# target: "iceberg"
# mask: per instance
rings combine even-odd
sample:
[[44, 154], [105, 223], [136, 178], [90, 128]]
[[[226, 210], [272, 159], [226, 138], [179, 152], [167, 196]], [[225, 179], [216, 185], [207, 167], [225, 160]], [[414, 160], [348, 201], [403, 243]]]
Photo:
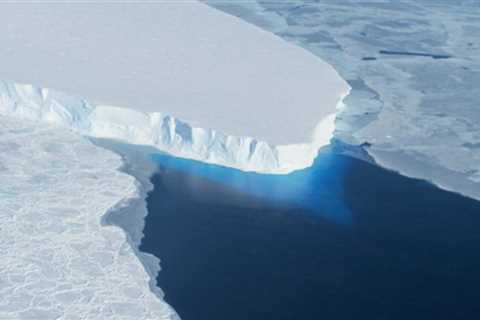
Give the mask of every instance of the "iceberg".
[[253, 171], [268, 173], [284, 173], [310, 166], [320, 147], [329, 143], [335, 129], [335, 116], [350, 88], [331, 66], [307, 51], [255, 26], [198, 2], [163, 2], [144, 4], [79, 3], [45, 4], [1, 4], [0, 18], [7, 29], [0, 36], [2, 69], [0, 89], [0, 113], [66, 126], [83, 135], [118, 139], [130, 143], [148, 145], [177, 156]]

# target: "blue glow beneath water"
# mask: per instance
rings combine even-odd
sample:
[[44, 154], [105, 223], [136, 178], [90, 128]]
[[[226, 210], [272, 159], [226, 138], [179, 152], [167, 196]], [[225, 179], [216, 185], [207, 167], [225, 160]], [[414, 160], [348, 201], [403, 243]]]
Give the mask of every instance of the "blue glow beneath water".
[[178, 158], [162, 154], [152, 154], [152, 159], [162, 167], [185, 173], [192, 177], [200, 177], [216, 182], [240, 192], [245, 193], [284, 206], [290, 205], [306, 209], [311, 213], [344, 224], [350, 224], [352, 217], [351, 212], [345, 204], [342, 187], [347, 160], [326, 152], [319, 154], [312, 167], [285, 175], [261, 174], [250, 172], [245, 172], [235, 169], [203, 163], [196, 161]]
[[158, 256], [162, 261], [157, 283], [165, 293], [165, 300], [177, 310], [183, 320], [264, 320], [319, 319], [346, 320], [357, 319], [420, 320], [471, 320], [480, 318], [479, 290], [480, 284], [480, 203], [453, 193], [444, 191], [422, 181], [408, 178], [361, 161], [341, 155], [322, 154], [311, 169], [284, 176], [262, 176], [160, 155], [153, 156], [160, 168], [151, 180], [154, 186], [147, 199], [148, 213], [140, 250]]

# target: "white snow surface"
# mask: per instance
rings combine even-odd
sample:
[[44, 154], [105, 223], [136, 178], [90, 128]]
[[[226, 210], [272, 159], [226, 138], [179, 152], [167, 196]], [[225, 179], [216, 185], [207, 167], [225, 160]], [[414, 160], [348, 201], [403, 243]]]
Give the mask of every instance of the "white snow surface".
[[37, 320], [64, 319], [72, 320], [79, 319], [133, 319], [179, 319], [173, 309], [151, 291], [149, 285], [150, 277], [127, 240], [125, 233], [118, 227], [101, 225], [101, 219], [108, 210], [121, 205], [138, 196], [138, 187], [134, 178], [117, 170], [123, 164], [119, 156], [102, 148], [96, 147], [86, 139], [69, 131], [42, 124], [36, 124], [14, 118], [0, 117], [0, 238], [0, 319], [33, 319]]
[[[83, 134], [120, 139], [135, 143], [152, 145], [180, 156], [260, 172], [282, 173], [309, 166], [321, 146], [328, 143], [334, 130], [334, 117], [350, 88], [331, 66], [307, 51], [255, 26], [200, 3], [191, 1], [153, 3], [0, 3], [0, 19], [3, 31], [0, 35], [0, 79], [5, 80], [1, 89], [0, 112], [21, 115], [71, 126]], [[55, 94], [41, 88], [55, 88]], [[15, 85], [19, 83], [33, 84], [33, 86]]]

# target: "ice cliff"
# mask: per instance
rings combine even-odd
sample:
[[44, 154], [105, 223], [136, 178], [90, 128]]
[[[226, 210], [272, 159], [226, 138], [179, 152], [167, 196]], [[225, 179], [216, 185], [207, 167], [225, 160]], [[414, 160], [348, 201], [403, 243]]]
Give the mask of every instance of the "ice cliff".
[[[13, 115], [30, 120], [46, 122], [69, 128], [76, 132], [87, 136], [116, 139], [135, 144], [149, 145], [177, 156], [246, 170], [267, 173], [284, 173], [309, 166], [312, 162], [321, 146], [328, 144], [334, 130], [335, 112], [320, 120], [312, 135], [312, 141], [308, 143], [285, 145], [275, 145], [250, 137], [242, 137], [230, 135], [211, 129], [198, 127], [174, 117], [156, 112], [149, 113], [132, 109], [93, 104], [83, 99], [54, 90], [39, 88], [31, 85], [17, 84], [1, 81], [0, 86], [0, 114]], [[339, 97], [338, 108], [342, 106], [343, 97]]]

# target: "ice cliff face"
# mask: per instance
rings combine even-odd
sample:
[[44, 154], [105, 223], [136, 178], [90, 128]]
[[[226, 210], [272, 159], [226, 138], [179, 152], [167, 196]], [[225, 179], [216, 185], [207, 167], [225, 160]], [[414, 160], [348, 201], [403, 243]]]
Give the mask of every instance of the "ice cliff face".
[[[16, 84], [3, 81], [0, 85], [0, 114], [13, 115], [31, 120], [51, 123], [67, 127], [83, 135], [96, 137], [117, 139], [135, 144], [149, 145], [177, 156], [240, 169], [265, 173], [285, 173], [311, 165], [320, 147], [329, 143], [334, 130], [335, 113], [320, 120], [313, 134], [311, 143], [276, 146], [252, 137], [240, 137], [226, 134], [213, 129], [196, 127], [179, 119], [156, 112], [150, 113], [112, 106], [95, 105], [83, 99], [54, 90], [41, 88], [30, 85]], [[342, 106], [343, 96], [338, 100], [338, 108]]]

